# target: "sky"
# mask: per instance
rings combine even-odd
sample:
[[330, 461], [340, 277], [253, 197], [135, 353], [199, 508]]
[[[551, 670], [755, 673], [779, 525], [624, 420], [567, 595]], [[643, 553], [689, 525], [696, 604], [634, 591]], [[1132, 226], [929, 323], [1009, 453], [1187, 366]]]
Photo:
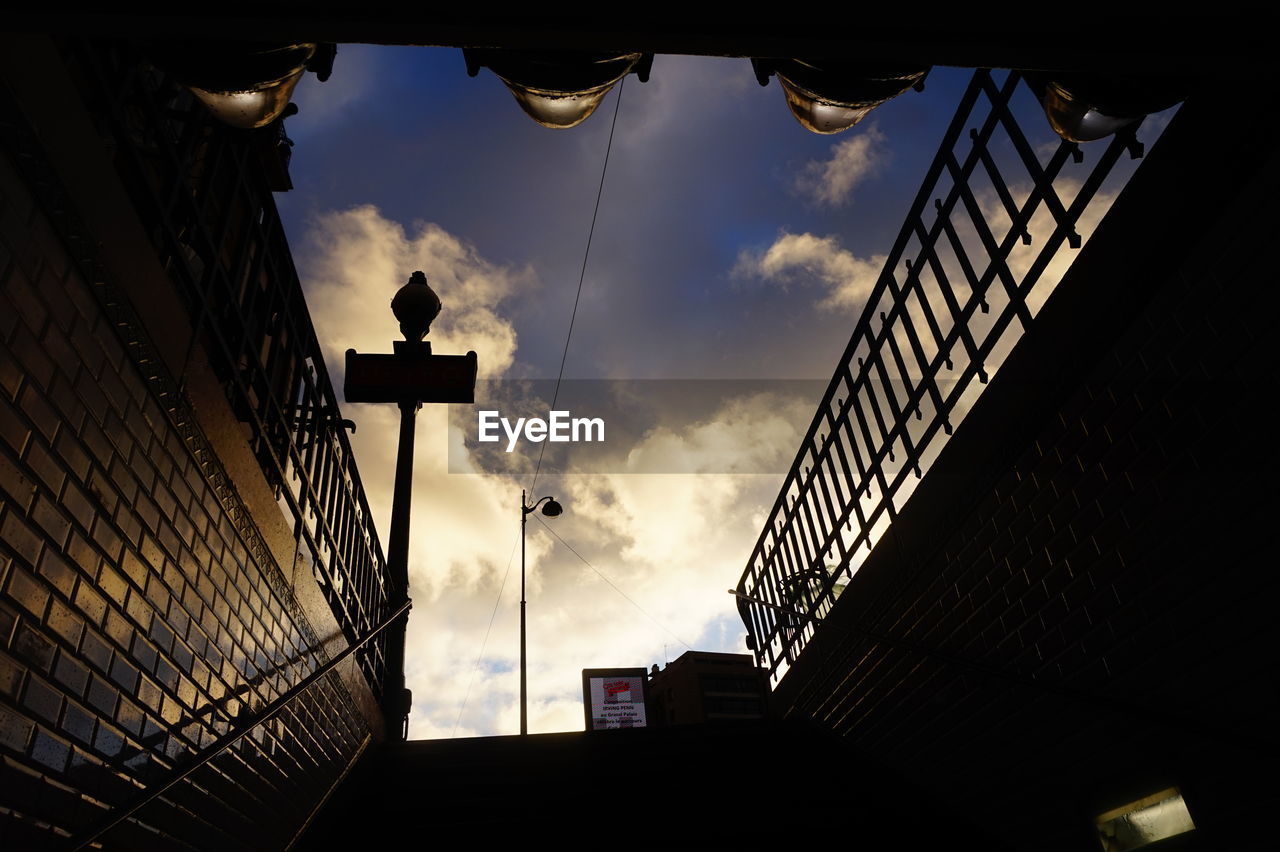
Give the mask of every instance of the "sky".
[[[565, 379], [628, 382], [629, 392], [690, 379], [697, 405], [662, 395], [639, 400], [628, 443], [584, 473], [532, 475], [537, 456], [522, 456], [512, 474], [464, 473], [481, 462], [455, 442], [474, 410], [429, 404], [418, 417], [410, 560], [411, 598], [406, 674], [413, 696], [411, 739], [517, 733], [521, 488], [557, 498], [566, 511], [553, 521], [530, 515], [527, 532], [529, 726], [532, 733], [582, 729], [581, 668], [661, 665], [690, 649], [745, 653], [744, 630], [728, 588], [736, 585], [814, 411], [814, 382], [830, 376], [971, 73], [964, 69], [933, 69], [922, 92], [908, 91], [841, 135], [812, 135], [790, 116], [777, 81], [759, 87], [746, 60], [658, 55], [647, 84], [631, 76], [577, 129], [551, 130], [532, 122], [491, 72], [469, 79], [457, 49], [342, 45], [329, 82], [306, 76], [294, 96], [300, 114], [288, 119], [294, 191], [276, 196], [331, 374], [340, 386], [343, 351], [388, 352], [399, 335], [388, 301], [414, 270], [423, 269], [445, 305], [428, 338], [438, 354], [477, 352], [481, 380], [555, 379], [561, 365], [615, 109], [616, 127], [564, 372]], [[383, 542], [387, 540], [398, 414], [394, 405], [348, 405], [342, 413], [359, 426], [351, 441]], [[1054, 139], [1028, 95], [1026, 127], [1045, 145]], [[737, 378], [777, 380], [756, 386], [730, 383]]]

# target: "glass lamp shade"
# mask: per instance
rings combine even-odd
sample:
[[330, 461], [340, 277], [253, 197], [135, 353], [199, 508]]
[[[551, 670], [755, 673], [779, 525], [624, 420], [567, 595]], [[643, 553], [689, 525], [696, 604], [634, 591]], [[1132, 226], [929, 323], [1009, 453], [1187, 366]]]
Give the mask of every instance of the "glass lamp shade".
[[603, 54], [476, 49], [467, 51], [469, 65], [486, 66], [506, 84], [520, 106], [529, 116], [543, 126], [560, 129], [574, 127], [591, 115], [611, 88], [637, 64], [642, 54]]
[[1088, 103], [1076, 97], [1056, 83], [1049, 83], [1041, 100], [1046, 117], [1055, 133], [1064, 139], [1074, 142], [1085, 142], [1098, 140], [1114, 133], [1121, 128], [1141, 119], [1144, 115], [1128, 116], [1118, 116], [1108, 115], [1094, 108]]
[[236, 128], [249, 129], [267, 126], [281, 115], [317, 46], [313, 44], [273, 44], [210, 42], [168, 42], [150, 45], [148, 52], [153, 62], [186, 86], [221, 121]]
[[787, 104], [793, 115], [801, 125], [812, 132], [820, 134], [833, 134], [849, 128], [860, 122], [874, 107], [870, 106], [858, 107], [825, 100], [797, 86], [779, 74], [779, 79], [785, 94]]
[[562, 93], [542, 91], [519, 86], [505, 80], [522, 110], [542, 126], [557, 129], [567, 129], [578, 125], [593, 113], [610, 89], [611, 85], [586, 93]]
[[1080, 74], [1049, 80], [1028, 74], [1028, 82], [1041, 93], [1041, 102], [1052, 130], [1065, 140], [1079, 143], [1101, 139], [1143, 119], [1148, 114], [1161, 111], [1184, 99], [1189, 88], [1185, 81], [1173, 80], [1110, 78]]
[[929, 69], [887, 70], [840, 62], [790, 59], [773, 62], [772, 69], [782, 86], [789, 109], [800, 124], [813, 133], [833, 134], [854, 126], [866, 117], [874, 108], [904, 92], [924, 77]]
[[291, 99], [292, 93], [303, 73], [300, 68], [297, 73], [288, 78], [261, 89], [229, 92], [209, 91], [193, 85], [188, 87], [197, 98], [222, 122], [233, 127], [244, 129], [253, 129], [268, 125], [281, 115]]

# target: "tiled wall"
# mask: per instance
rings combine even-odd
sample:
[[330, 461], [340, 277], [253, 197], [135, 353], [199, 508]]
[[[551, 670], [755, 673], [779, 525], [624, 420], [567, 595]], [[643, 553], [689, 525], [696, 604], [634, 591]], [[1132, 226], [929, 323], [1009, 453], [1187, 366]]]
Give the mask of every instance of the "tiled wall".
[[[1273, 166], [1222, 192], [1185, 180], [1187, 161], [1222, 163], [1198, 132], [1184, 138], [1190, 158], [1161, 161], [1174, 181], [1143, 183], [1145, 203], [1125, 206], [1106, 255], [1096, 255], [1055, 308], [1049, 331], [1033, 327], [1038, 361], [981, 403], [936, 482], [926, 477], [913, 497], [892, 535], [852, 581], [820, 632], [828, 641], [805, 650], [811, 664], [782, 687], [791, 706], [947, 798], [955, 809], [1019, 849], [1098, 849], [1091, 819], [1105, 810], [1177, 784], [1197, 826], [1197, 849], [1274, 849], [1274, 834], [1263, 818], [1278, 792], [1270, 767], [1275, 745], [1277, 647], [1275, 523], [1280, 465], [1274, 421], [1274, 323], [1280, 304], [1265, 229], [1276, 220]], [[1008, 440], [1006, 424], [1043, 405], [1027, 430]], [[1099, 347], [1093, 328], [1115, 322], [1107, 348]], [[1094, 365], [1074, 374], [1078, 351]]]
[[[0, 848], [44, 848], [61, 835], [77, 833], [160, 777], [177, 761], [212, 742], [246, 704], [256, 710], [316, 667], [316, 639], [270, 557], [245, 541], [250, 523], [202, 436], [183, 413], [163, 409], [137, 362], [146, 350], [125, 341], [137, 335], [101, 306], [115, 296], [99, 282], [84, 281], [11, 158], [0, 154], [0, 789]], [[288, 841], [367, 740], [368, 728], [338, 679], [332, 675], [295, 701], [294, 706], [139, 815], [143, 825], [125, 824], [107, 836], [107, 848], [279, 848]]]

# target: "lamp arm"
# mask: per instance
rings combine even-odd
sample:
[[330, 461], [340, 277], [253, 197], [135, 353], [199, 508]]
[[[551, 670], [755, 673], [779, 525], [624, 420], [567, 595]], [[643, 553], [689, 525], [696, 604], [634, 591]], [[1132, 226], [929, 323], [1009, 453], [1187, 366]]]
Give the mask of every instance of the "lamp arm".
[[544, 502], [553, 499], [552, 494], [541, 498], [531, 505], [527, 506], [524, 505], [522, 500], [522, 508], [523, 516], [526, 516], [534, 511]]

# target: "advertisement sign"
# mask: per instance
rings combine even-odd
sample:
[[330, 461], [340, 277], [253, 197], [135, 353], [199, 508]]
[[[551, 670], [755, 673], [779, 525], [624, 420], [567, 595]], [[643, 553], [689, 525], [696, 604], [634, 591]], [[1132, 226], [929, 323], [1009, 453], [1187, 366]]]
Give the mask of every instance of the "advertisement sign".
[[647, 674], [644, 668], [626, 668], [622, 669], [583, 669], [584, 710], [587, 730], [647, 727]]

